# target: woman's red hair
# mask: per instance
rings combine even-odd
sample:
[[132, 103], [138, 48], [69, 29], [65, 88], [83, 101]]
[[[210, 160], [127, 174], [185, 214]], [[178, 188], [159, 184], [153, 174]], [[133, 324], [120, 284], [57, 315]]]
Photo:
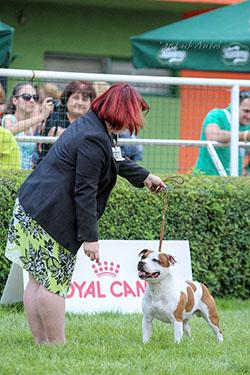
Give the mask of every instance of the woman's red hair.
[[145, 121], [142, 112], [146, 111], [146, 115], [149, 110], [149, 106], [139, 94], [131, 85], [124, 83], [116, 83], [101, 95], [96, 98], [91, 104], [91, 108], [101, 120], [107, 121], [113, 130], [121, 130], [125, 126], [129, 131], [131, 135], [133, 133], [137, 135], [139, 128], [144, 128]]

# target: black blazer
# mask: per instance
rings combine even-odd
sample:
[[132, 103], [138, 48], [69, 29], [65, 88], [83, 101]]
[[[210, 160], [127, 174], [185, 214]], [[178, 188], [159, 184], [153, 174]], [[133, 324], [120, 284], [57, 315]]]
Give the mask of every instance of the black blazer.
[[18, 191], [18, 197], [21, 204], [24, 208], [54, 239], [71, 252], [75, 254], [84, 241], [98, 241], [97, 222], [103, 213], [110, 193], [116, 182], [117, 174], [125, 178], [136, 187], [144, 187], [143, 182], [149, 174], [147, 170], [127, 158], [123, 161], [117, 162], [113, 159], [112, 148], [112, 136], [109, 136], [105, 123], [100, 121], [94, 112], [90, 111], [71, 124], [55, 143], [46, 156], [29, 176]]

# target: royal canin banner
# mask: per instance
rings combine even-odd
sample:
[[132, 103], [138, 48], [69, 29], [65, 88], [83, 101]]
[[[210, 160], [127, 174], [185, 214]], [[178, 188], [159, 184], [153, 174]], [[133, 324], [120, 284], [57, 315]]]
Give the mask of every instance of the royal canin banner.
[[[117, 311], [123, 313], [141, 312], [141, 305], [142, 299], [146, 286], [146, 282], [139, 279], [138, 275], [137, 266], [139, 259], [138, 255], [141, 250], [146, 249], [158, 251], [159, 241], [123, 240], [100, 240], [100, 263], [93, 262], [85, 255], [82, 248], [79, 249], [77, 256], [77, 261], [66, 300], [66, 311], [76, 313], [90, 313], [108, 311]], [[162, 246], [162, 252], [173, 255], [177, 262], [174, 266], [177, 276], [186, 280], [192, 280], [192, 276], [189, 241], [163, 241]], [[5, 304], [10, 304], [23, 301], [23, 292], [28, 282], [28, 273], [19, 266], [13, 263], [4, 290], [0, 303]]]
[[[66, 300], [66, 311], [77, 313], [86, 313], [108, 311], [118, 311], [124, 313], [141, 312], [141, 305], [142, 299], [147, 283], [138, 277], [137, 264], [139, 260], [138, 254], [141, 250], [146, 249], [158, 251], [159, 241], [147, 241], [133, 240], [129, 241], [117, 240], [111, 241], [107, 240], [105, 241], [100, 241], [100, 263], [92, 262], [88, 259], [81, 248], [78, 253], [77, 261], [69, 291]], [[175, 264], [176, 273], [181, 278], [192, 280], [192, 276], [189, 245], [188, 241], [163, 241], [162, 248], [162, 252], [172, 254], [178, 263]]]

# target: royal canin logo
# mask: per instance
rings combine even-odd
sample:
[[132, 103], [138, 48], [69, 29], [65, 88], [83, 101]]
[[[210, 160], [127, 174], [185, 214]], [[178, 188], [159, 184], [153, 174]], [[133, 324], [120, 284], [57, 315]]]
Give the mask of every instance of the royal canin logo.
[[104, 298], [111, 297], [116, 298], [125, 297], [125, 298], [129, 297], [140, 298], [144, 293], [147, 285], [146, 281], [136, 280], [131, 281], [123, 280], [124, 281], [114, 280], [110, 284], [108, 278], [117, 278], [118, 275], [121, 269], [121, 265], [112, 261], [105, 261], [102, 263], [94, 264], [93, 263], [91, 267], [95, 276], [100, 279], [103, 278], [103, 280], [91, 280], [78, 282], [73, 280], [70, 285], [69, 291], [66, 297], [68, 299], [74, 297], [87, 299], [85, 298]]
[[110, 263], [106, 261], [104, 261], [103, 265], [100, 261], [97, 265], [92, 265], [92, 269], [93, 269], [98, 278], [105, 276], [117, 277], [118, 272], [119, 274], [120, 265], [118, 264], [115, 265], [114, 262], [111, 261]]

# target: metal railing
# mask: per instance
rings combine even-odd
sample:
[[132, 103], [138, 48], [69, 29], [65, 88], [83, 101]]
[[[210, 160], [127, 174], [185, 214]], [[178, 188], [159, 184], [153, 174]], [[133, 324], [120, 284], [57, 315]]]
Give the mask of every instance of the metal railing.
[[[238, 176], [238, 152], [239, 148], [250, 148], [250, 143], [239, 142], [239, 93], [240, 87], [250, 87], [250, 80], [226, 79], [196, 78], [139, 76], [107, 74], [82, 73], [78, 73], [51, 71], [28, 70], [12, 69], [0, 69], [0, 77], [15, 77], [24, 78], [32, 80], [37, 79], [75, 80], [103, 81], [114, 82], [141, 83], [145, 84], [164, 85], [180, 85], [229, 87], [231, 88], [231, 132], [230, 143], [227, 144], [213, 141], [209, 141], [174, 139], [129, 139], [123, 138], [119, 140], [119, 145], [149, 145], [172, 146], [191, 146], [206, 147], [220, 175], [227, 175], [216, 152], [215, 147], [230, 147], [230, 176]], [[22, 137], [17, 135], [15, 138], [19, 142], [54, 143], [58, 137], [42, 137], [28, 136]]]

